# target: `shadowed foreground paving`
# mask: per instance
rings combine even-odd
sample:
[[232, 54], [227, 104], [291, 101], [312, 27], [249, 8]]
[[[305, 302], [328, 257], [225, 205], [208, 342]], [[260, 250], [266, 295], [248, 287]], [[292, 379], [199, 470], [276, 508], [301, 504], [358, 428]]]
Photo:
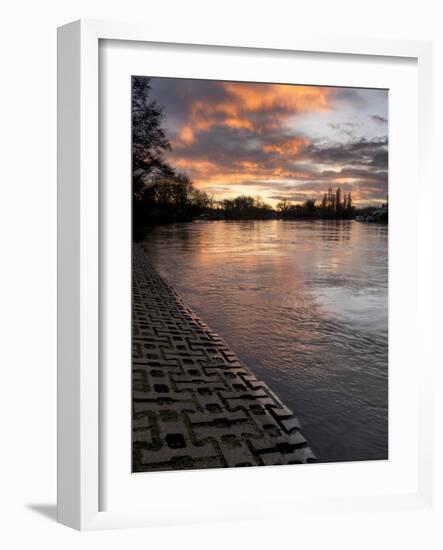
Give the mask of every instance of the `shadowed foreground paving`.
[[301, 433], [298, 421], [265, 384], [259, 380], [244, 366], [221, 338], [207, 327], [183, 302], [174, 290], [157, 274], [140, 245], [133, 245], [133, 350], [132, 365], [133, 387], [133, 472], [239, 466], [294, 464], [314, 461], [314, 456]]

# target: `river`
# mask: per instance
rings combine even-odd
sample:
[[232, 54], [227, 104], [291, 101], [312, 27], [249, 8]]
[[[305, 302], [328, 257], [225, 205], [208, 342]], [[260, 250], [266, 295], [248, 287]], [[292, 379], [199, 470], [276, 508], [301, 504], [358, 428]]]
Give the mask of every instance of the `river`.
[[388, 230], [386, 225], [361, 223], [353, 221], [270, 221], [203, 221], [157, 227], [151, 230], [143, 244], [159, 273], [178, 290], [185, 301], [208, 325], [222, 336], [238, 356], [257, 376], [265, 381], [301, 421], [303, 432], [321, 462], [387, 459], [388, 449]]

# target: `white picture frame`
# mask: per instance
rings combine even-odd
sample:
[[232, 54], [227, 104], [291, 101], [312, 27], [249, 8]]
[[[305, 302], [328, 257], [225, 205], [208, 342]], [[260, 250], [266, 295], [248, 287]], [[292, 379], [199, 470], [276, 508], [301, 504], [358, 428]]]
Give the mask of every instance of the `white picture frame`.
[[[431, 248], [431, 220], [419, 216], [420, 232], [417, 236], [417, 256], [413, 256], [417, 273], [417, 310], [420, 315], [420, 332], [412, 346], [423, 347], [423, 359], [415, 388], [417, 402], [416, 475], [404, 491], [400, 488], [384, 494], [352, 493], [325, 496], [314, 489], [311, 497], [298, 501], [280, 491], [272, 495], [273, 506], [266, 507], [266, 496], [251, 498], [247, 506], [224, 501], [210, 507], [207, 500], [200, 507], [189, 506], [179, 493], [173, 506], [156, 506], [155, 496], [149, 496], [150, 506], [133, 506], [125, 501], [109, 510], [102, 510], [100, 485], [103, 481], [103, 445], [101, 428], [103, 419], [100, 346], [100, 303], [103, 297], [100, 286], [102, 261], [100, 213], [102, 208], [99, 173], [100, 143], [99, 113], [100, 41], [124, 41], [128, 44], [173, 44], [177, 47], [192, 44], [202, 49], [215, 47], [228, 48], [231, 56], [237, 52], [268, 51], [284, 56], [291, 52], [390, 59], [393, 64], [411, 58], [417, 67], [418, 97], [417, 106], [418, 122], [417, 176], [422, 193], [432, 194], [429, 172], [430, 130], [431, 48], [429, 43], [301, 35], [276, 38], [232, 38], [226, 41], [223, 36], [186, 36], [186, 29], [170, 34], [143, 25], [96, 21], [78, 21], [59, 28], [58, 37], [58, 236], [58, 518], [60, 523], [82, 530], [244, 518], [291, 514], [294, 508], [309, 513], [319, 510], [360, 508], [366, 510], [400, 507], [429, 506], [431, 501], [431, 438], [430, 434], [431, 390], [430, 372], [432, 361], [427, 340], [432, 332], [426, 324], [428, 288], [426, 282], [430, 274]], [[167, 473], [148, 482], [156, 491], [172, 477], [184, 492], [190, 478], [199, 491], [220, 473], [213, 471], [199, 472]], [[270, 484], [283, 483], [289, 474], [287, 467], [261, 469], [249, 468], [228, 472], [232, 476], [247, 475], [252, 488], [259, 476]], [[343, 465], [330, 465], [316, 472], [321, 479], [342, 475]], [[276, 500], [286, 505], [275, 507]]]

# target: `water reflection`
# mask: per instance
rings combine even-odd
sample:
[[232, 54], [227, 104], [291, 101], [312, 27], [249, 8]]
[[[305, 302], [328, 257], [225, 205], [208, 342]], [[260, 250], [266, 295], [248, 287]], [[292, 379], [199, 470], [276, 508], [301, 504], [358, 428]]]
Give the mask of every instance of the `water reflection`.
[[220, 333], [242, 360], [277, 393], [302, 421], [304, 432], [320, 459], [324, 461], [378, 459], [387, 457], [388, 348], [387, 327], [388, 232], [386, 226], [345, 221], [269, 221], [196, 222], [155, 228], [147, 237], [145, 246], [158, 271], [176, 287], [188, 304], [215, 330]]

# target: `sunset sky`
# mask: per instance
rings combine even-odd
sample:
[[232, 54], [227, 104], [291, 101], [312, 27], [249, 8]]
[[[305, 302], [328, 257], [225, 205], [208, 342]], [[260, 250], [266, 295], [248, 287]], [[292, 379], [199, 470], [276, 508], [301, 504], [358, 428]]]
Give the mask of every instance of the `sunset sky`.
[[217, 199], [233, 197], [240, 194], [259, 195], [273, 206], [283, 198], [297, 203], [310, 198], [320, 199], [329, 186], [340, 186], [344, 192], [351, 191], [355, 203], [363, 205], [380, 203], [386, 200], [388, 182], [388, 92], [384, 90], [245, 83], [164, 78], [151, 78], [151, 97], [164, 107], [164, 125], [173, 150], [165, 156], [168, 162], [189, 175], [197, 187], [213, 195]]

